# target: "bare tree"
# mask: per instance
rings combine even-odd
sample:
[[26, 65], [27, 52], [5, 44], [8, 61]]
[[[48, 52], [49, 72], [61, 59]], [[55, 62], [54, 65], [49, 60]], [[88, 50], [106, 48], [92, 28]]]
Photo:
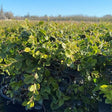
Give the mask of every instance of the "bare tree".
[[14, 17], [12, 12], [6, 12], [5, 15], [7, 19], [13, 19]]
[[5, 15], [4, 16], [4, 12], [2, 7], [1, 5], [0, 15], [0, 19], [7, 19]]

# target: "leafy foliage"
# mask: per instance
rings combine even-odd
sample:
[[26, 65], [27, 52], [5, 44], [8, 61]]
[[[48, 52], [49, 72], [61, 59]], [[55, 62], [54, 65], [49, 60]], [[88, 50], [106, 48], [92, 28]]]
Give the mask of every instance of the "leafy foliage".
[[[111, 58], [112, 53], [111, 46], [112, 48], [111, 35], [112, 28], [111, 30], [110, 24], [100, 23], [102, 24], [78, 23], [66, 23], [44, 22], [30, 22], [26, 20], [21, 24], [17, 24], [10, 25], [10, 23], [6, 29], [5, 25], [1, 25], [0, 30], [0, 73], [4, 74], [5, 83], [8, 83], [8, 87], [7, 94], [14, 100], [21, 101], [22, 105], [29, 109], [39, 105], [44, 105], [50, 108], [46, 109], [49, 111], [68, 112], [91, 112], [96, 111], [97, 105], [99, 98], [99, 91], [103, 91], [100, 93], [104, 93], [107, 98], [106, 102], [111, 103], [110, 93], [106, 92], [110, 90], [99, 88], [103, 84], [108, 84], [111, 89], [111, 78], [112, 56]], [[8, 74], [8, 81], [5, 80], [5, 78]], [[46, 101], [50, 103], [45, 104]]]

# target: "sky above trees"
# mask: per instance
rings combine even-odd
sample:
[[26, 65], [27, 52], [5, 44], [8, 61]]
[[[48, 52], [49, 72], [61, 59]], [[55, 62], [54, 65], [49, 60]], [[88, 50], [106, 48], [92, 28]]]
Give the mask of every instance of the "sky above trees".
[[31, 15], [43, 16], [45, 15], [52, 16], [65, 15], [63, 16], [79, 15], [83, 15], [92, 16], [96, 16], [100, 17], [105, 15], [110, 14], [112, 15], [112, 0], [0, 0], [0, 5], [2, 5], [5, 12], [10, 11], [16, 16], [23, 16], [28, 14], [29, 13]]

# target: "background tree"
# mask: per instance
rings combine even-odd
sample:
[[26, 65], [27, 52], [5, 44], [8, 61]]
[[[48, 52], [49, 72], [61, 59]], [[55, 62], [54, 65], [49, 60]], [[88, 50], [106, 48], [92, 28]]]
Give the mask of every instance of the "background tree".
[[1, 5], [0, 15], [0, 19], [7, 19], [5, 15], [4, 14], [3, 7]]
[[13, 19], [14, 17], [12, 12], [6, 12], [5, 15], [6, 18], [9, 19]]

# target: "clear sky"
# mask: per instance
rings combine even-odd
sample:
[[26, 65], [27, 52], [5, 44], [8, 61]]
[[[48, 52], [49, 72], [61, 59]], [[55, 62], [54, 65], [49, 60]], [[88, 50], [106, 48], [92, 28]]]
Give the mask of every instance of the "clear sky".
[[31, 15], [35, 15], [42, 16], [46, 15], [50, 16], [65, 15], [63, 16], [74, 15], [81, 15], [96, 16], [100, 17], [105, 15], [110, 14], [112, 15], [112, 0], [0, 0], [0, 5], [2, 5], [5, 12], [6, 11], [11, 11], [16, 16], [21, 16], [25, 15], [29, 13]]

